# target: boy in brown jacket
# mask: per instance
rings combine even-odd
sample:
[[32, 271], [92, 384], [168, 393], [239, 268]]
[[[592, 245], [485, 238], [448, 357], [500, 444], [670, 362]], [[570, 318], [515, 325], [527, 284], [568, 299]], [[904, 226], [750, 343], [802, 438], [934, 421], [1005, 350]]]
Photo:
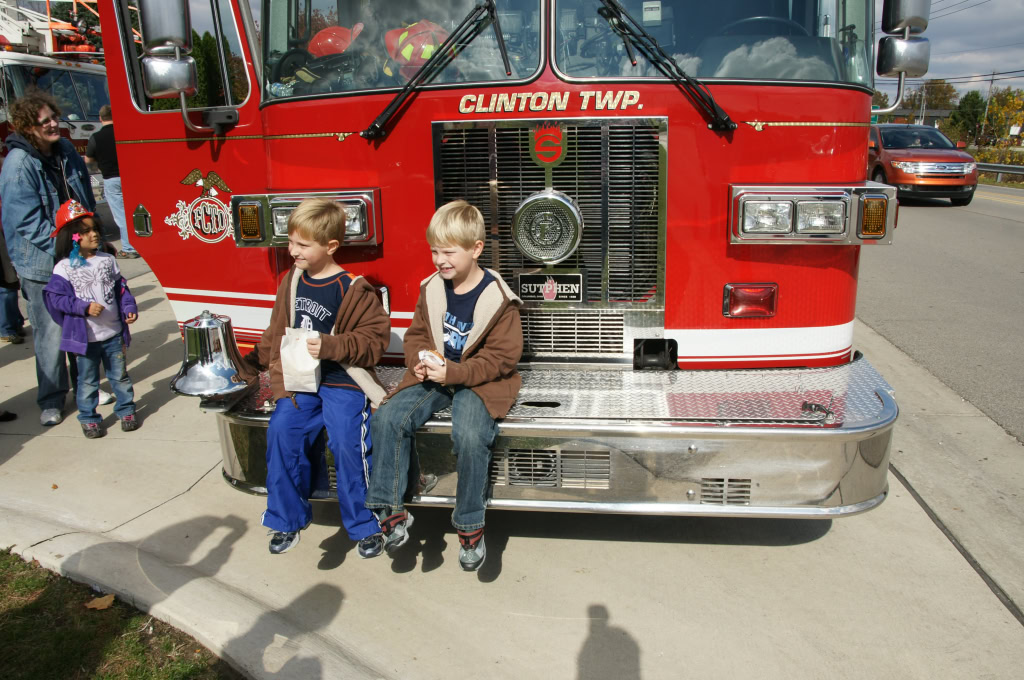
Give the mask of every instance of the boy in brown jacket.
[[[332, 258], [345, 234], [345, 211], [339, 203], [323, 199], [305, 199], [293, 212], [288, 221], [289, 251], [296, 264], [279, 285], [269, 325], [256, 348], [246, 358], [249, 363], [269, 368], [271, 385], [276, 405], [267, 432], [267, 507], [261, 521], [272, 533], [269, 547], [271, 554], [283, 554], [298, 544], [300, 531], [309, 525], [313, 513], [308, 498], [311, 491], [311, 465], [308, 452], [325, 426], [337, 473], [337, 491], [342, 520], [361, 557], [373, 557], [381, 552], [380, 527], [375, 516], [364, 505], [370, 467], [369, 414], [386, 393], [372, 370], [389, 343], [390, 322], [371, 285], [365, 279], [343, 270]], [[317, 392], [290, 392], [285, 389], [280, 348], [287, 326], [319, 331], [318, 338], [307, 340], [308, 353], [320, 362], [321, 381]]]
[[477, 571], [487, 557], [483, 537], [490, 450], [498, 431], [495, 420], [504, 417], [515, 401], [522, 382], [516, 368], [524, 347], [519, 309], [521, 301], [495, 271], [482, 269], [477, 263], [484, 246], [484, 221], [478, 209], [461, 200], [442, 205], [432, 217], [426, 234], [436, 272], [423, 281], [413, 320], [403, 339], [407, 370], [401, 382], [375, 414], [372, 428], [375, 447], [374, 466], [365, 506], [375, 510], [382, 527], [384, 548], [390, 553], [406, 542], [413, 517], [402, 507], [416, 430], [436, 411], [452, 406], [452, 434], [458, 479], [452, 523], [458, 532], [460, 544], [459, 562], [464, 571]]

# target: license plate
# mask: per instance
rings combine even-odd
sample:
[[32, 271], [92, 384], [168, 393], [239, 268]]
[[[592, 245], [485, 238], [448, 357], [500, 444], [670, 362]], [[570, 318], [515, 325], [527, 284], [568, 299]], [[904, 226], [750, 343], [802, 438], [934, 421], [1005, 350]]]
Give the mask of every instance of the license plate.
[[553, 302], [582, 302], [584, 298], [584, 282], [582, 273], [560, 273], [556, 274], [519, 274], [518, 279], [518, 295], [524, 301]]

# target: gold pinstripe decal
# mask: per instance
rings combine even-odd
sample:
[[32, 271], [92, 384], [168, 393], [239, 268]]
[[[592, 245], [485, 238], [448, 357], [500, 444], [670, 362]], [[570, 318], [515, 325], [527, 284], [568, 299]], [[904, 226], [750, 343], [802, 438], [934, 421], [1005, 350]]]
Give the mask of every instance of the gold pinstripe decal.
[[327, 133], [313, 133], [270, 135], [245, 135], [210, 137], [196, 137], [131, 140], [117, 140], [117, 144], [171, 143], [176, 142], [211, 141], [249, 140], [260, 139], [269, 140], [311, 138], [337, 138], [337, 142], [343, 141], [350, 136], [358, 133], [348, 132], [331, 132]]
[[814, 122], [792, 121], [767, 121], [743, 121], [748, 125], [752, 126], [756, 131], [760, 132], [766, 127], [868, 127], [871, 123], [853, 122]]

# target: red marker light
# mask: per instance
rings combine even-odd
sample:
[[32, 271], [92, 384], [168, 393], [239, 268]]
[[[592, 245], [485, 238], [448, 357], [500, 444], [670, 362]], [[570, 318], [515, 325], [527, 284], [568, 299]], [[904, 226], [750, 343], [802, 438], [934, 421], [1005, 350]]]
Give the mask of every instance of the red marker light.
[[770, 283], [768, 284], [725, 284], [723, 300], [723, 315], [732, 318], [755, 318], [774, 317], [776, 310], [778, 284]]

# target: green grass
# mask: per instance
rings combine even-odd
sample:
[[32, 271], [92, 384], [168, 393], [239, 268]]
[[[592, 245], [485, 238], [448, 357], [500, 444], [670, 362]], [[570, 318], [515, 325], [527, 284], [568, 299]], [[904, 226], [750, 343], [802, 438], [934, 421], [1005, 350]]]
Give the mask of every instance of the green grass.
[[[1024, 175], [1012, 175], [1004, 174], [1004, 182], [996, 182], [996, 173], [981, 173], [979, 176], [979, 184], [1017, 188], [1024, 188]], [[1006, 181], [1007, 176], [1018, 181]]]
[[87, 609], [84, 605], [100, 595], [89, 588], [22, 560], [8, 549], [0, 552], [0, 667], [4, 680], [76, 680], [80, 679], [131, 680], [237, 680], [243, 677], [187, 635], [115, 599], [114, 604], [106, 610]]

